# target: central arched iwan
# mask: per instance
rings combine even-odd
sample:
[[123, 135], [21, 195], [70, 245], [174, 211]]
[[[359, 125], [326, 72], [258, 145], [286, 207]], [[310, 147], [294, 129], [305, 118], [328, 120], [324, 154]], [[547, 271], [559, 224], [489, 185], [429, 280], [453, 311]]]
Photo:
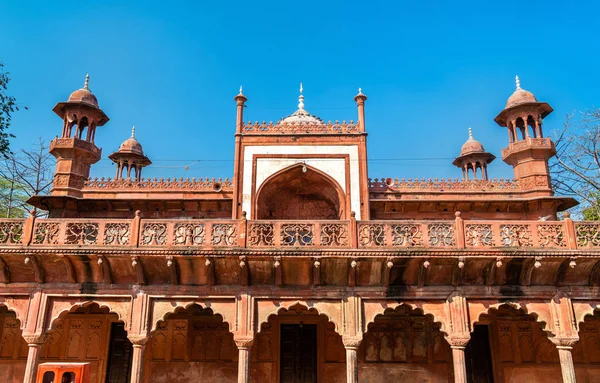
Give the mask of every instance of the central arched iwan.
[[340, 186], [332, 177], [313, 167], [300, 163], [284, 169], [267, 178], [257, 192], [255, 207], [255, 213], [256, 219], [307, 220], [326, 220], [347, 219], [346, 195]]

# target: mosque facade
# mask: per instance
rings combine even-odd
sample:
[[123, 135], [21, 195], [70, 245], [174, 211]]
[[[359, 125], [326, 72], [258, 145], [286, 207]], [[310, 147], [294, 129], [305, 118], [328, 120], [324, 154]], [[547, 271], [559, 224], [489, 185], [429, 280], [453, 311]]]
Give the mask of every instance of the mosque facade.
[[360, 89], [354, 98], [358, 114], [355, 121], [326, 122], [306, 111], [302, 88], [297, 111], [275, 123], [244, 122], [245, 94], [235, 95], [234, 160], [233, 177], [220, 179], [150, 179], [142, 177], [143, 169], [151, 164], [134, 132], [109, 158], [116, 164], [115, 179], [90, 178], [92, 166], [102, 158], [102, 149], [95, 145], [95, 136], [109, 120], [86, 83], [53, 109], [63, 123], [49, 147], [57, 162], [51, 195], [33, 197], [28, 201], [35, 209], [47, 211], [47, 218], [0, 219], [0, 375], [8, 382], [75, 382], [69, 368], [84, 370], [83, 381], [98, 383], [146, 383], [215, 381], [247, 383], [384, 382], [600, 382], [600, 223], [572, 220], [566, 210], [578, 204], [573, 198], [554, 195], [547, 162], [556, 152], [555, 144], [543, 133], [543, 120], [553, 109], [519, 84], [494, 121], [508, 132], [507, 147], [497, 154], [514, 169], [514, 179], [491, 179], [487, 166], [497, 158], [470, 134], [453, 163], [461, 179], [369, 179], [365, 109], [367, 97]]

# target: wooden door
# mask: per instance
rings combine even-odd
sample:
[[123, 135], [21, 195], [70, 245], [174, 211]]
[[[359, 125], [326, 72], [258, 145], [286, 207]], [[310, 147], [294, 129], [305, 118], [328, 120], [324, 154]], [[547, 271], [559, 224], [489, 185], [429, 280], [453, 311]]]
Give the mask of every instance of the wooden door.
[[317, 324], [282, 324], [280, 336], [281, 341], [280, 376], [280, 383], [317, 383]]
[[130, 381], [132, 352], [132, 345], [127, 337], [127, 333], [124, 328], [124, 324], [120, 322], [112, 323], [110, 342], [107, 376], [106, 383], [127, 383]]

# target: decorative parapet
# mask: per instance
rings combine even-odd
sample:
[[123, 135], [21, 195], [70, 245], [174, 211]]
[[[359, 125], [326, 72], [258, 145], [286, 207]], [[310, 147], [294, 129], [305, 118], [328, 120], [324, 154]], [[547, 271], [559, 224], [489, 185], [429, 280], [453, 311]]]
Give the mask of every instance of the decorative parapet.
[[512, 190], [521, 190], [521, 184], [517, 181], [506, 179], [480, 180], [438, 179], [414, 179], [410, 178], [406, 179], [378, 178], [373, 179], [369, 179], [369, 188], [371, 192], [396, 191], [486, 191], [503, 190], [501, 191]]
[[335, 122], [328, 121], [327, 123], [301, 122], [297, 122], [275, 123], [271, 122], [267, 123], [264, 120], [261, 124], [257, 121], [253, 123], [249, 122], [243, 125], [242, 134], [259, 134], [261, 135], [278, 134], [355, 134], [360, 133], [359, 124], [351, 120], [347, 123], [345, 120], [340, 123], [337, 119]]
[[549, 137], [543, 138], [534, 138], [528, 137], [526, 139], [509, 144], [506, 148], [502, 149], [502, 158], [505, 159], [512, 154], [528, 148], [535, 149], [550, 149], [555, 150], [555, 145]]
[[56, 138], [50, 142], [50, 151], [55, 149], [66, 148], [77, 148], [85, 150], [91, 152], [96, 156], [100, 157], [102, 150], [92, 143], [87, 141], [75, 138]]
[[233, 179], [226, 178], [224, 179], [207, 178], [201, 179], [191, 178], [165, 178], [143, 179], [139, 181], [127, 179], [95, 178], [86, 181], [84, 185], [84, 191], [95, 190], [104, 190], [108, 191], [119, 190], [126, 190], [181, 191], [233, 191]]
[[562, 221], [485, 221], [463, 220], [458, 212], [456, 220], [438, 221], [356, 221], [352, 219], [344, 221], [249, 221], [245, 220], [155, 219], [54, 219], [0, 219], [0, 247], [39, 247], [72, 246], [162, 248], [172, 249], [183, 248], [212, 249], [245, 248], [261, 250], [288, 250], [391, 249], [486, 250], [571, 250], [600, 249], [600, 222], [573, 222], [568, 216]]

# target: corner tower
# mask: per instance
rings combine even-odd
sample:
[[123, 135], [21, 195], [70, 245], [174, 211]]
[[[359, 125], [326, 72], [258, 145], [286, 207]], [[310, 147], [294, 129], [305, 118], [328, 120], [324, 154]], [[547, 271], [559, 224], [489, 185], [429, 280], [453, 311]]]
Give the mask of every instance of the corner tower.
[[81, 190], [89, 176], [91, 165], [99, 161], [101, 157], [101, 150], [94, 143], [96, 128], [105, 124], [109, 119], [99, 107], [97, 98], [89, 89], [89, 75], [86, 75], [84, 86], [71, 94], [68, 101], [58, 103], [52, 110], [63, 119], [62, 135], [54, 139], [50, 144], [50, 152], [57, 160], [56, 169], [54, 177], [53, 187], [51, 191], [52, 195], [57, 195], [78, 197], [82, 196]]
[[514, 168], [514, 180], [519, 181], [523, 190], [530, 190], [542, 195], [552, 195], [551, 183], [548, 164], [548, 160], [557, 153], [554, 143], [548, 138], [543, 138], [542, 120], [553, 111], [549, 104], [544, 102], [538, 102], [535, 96], [530, 92], [521, 88], [519, 79], [517, 75], [516, 80], [516, 89], [507, 101], [505, 109], [494, 119], [499, 125], [508, 128], [509, 145], [502, 150], [502, 159]]

